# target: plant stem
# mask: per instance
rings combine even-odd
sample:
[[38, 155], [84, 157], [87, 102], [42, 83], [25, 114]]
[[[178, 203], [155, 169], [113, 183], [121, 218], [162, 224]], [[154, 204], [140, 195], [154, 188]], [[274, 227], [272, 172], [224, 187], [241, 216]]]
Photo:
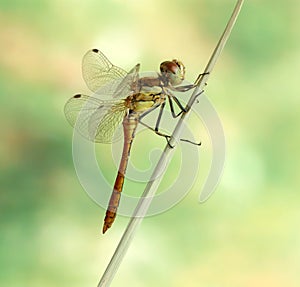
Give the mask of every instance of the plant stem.
[[[171, 156], [175, 150], [176, 144], [180, 139], [180, 135], [182, 131], [184, 119], [190, 114], [187, 112], [182, 114], [182, 115], [176, 126], [168, 144], [166, 146], [154, 170], [150, 180], [147, 185], [140, 200], [116, 249], [97, 287], [109, 286], [115, 275], [125, 255], [136, 232], [138, 227], [146, 214], [153, 198], [162, 179], [165, 170], [171, 160]], [[203, 73], [196, 81], [196, 87], [185, 109], [189, 111], [197, 97], [202, 91], [212, 71], [214, 66], [222, 51], [234, 25], [244, 1], [242, 0], [238, 0], [233, 12], [219, 41]]]

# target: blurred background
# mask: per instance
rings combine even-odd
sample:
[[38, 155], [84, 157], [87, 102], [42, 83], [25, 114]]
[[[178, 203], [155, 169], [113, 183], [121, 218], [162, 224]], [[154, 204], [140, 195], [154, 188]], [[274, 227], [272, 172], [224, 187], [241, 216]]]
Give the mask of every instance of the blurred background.
[[[111, 230], [103, 236], [100, 232], [105, 211], [87, 196], [77, 179], [72, 159], [72, 131], [63, 114], [63, 107], [68, 98], [77, 93], [89, 93], [81, 74], [81, 58], [90, 48], [98, 48], [114, 63], [128, 70], [140, 61], [143, 70], [156, 70], [162, 60], [180, 58], [187, 67], [187, 79], [193, 81], [204, 68], [236, 1], [188, 0], [143, 1], [131, 0], [72, 1], [0, 0], [0, 123], [1, 135], [0, 148], [0, 173], [1, 183], [0, 206], [0, 286], [26, 286], [96, 286], [128, 222], [128, 218], [119, 216]], [[300, 64], [299, 15], [300, 3], [296, 1], [277, 2], [253, 0], [245, 3], [232, 34], [206, 88], [206, 93], [221, 118], [226, 139], [226, 161], [222, 178], [213, 196], [204, 204], [198, 204], [199, 192], [209, 169], [209, 158], [210, 142], [203, 135], [201, 151], [204, 159], [199, 172], [199, 178], [186, 198], [167, 212], [144, 220], [111, 286], [205, 286], [209, 287], [262, 286], [299, 286], [300, 236], [299, 224], [300, 216], [299, 173], [299, 74]], [[117, 170], [108, 162], [103, 166], [111, 183]], [[134, 156], [143, 159], [143, 139], [137, 140]], [[178, 167], [176, 163], [170, 166], [169, 174], [176, 176]], [[107, 147], [100, 145], [95, 148], [100, 156]], [[131, 184], [137, 196], [143, 191], [140, 187]], [[159, 138], [155, 143], [162, 147], [166, 144]], [[124, 183], [127, 190], [130, 183]]]

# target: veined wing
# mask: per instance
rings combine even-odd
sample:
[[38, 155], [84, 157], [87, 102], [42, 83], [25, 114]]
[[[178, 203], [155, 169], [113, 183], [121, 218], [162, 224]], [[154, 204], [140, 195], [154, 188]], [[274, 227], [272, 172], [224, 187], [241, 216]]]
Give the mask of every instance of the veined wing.
[[130, 71], [124, 78], [117, 87], [114, 93], [113, 94], [113, 98], [119, 98], [126, 97], [131, 94], [134, 93], [136, 93], [139, 88], [137, 85], [138, 85], [138, 83], [140, 64], [135, 65]]
[[91, 141], [103, 143], [110, 143], [114, 140], [118, 140], [120, 138], [115, 135], [116, 129], [126, 114], [127, 108], [124, 100], [112, 101], [102, 101], [96, 98], [83, 95], [75, 95], [66, 102], [64, 109], [65, 115], [69, 123], [85, 138]]
[[83, 77], [89, 89], [96, 93], [100, 94], [98, 89], [101, 89], [101, 94], [107, 95], [108, 94], [114, 97], [122, 98], [122, 96], [127, 97], [131, 90], [132, 90], [131, 85], [134, 80], [137, 76], [139, 69], [139, 64], [137, 65], [128, 73], [123, 69], [112, 64], [108, 59], [102, 52], [97, 49], [92, 49], [87, 52], [83, 58], [82, 69]]

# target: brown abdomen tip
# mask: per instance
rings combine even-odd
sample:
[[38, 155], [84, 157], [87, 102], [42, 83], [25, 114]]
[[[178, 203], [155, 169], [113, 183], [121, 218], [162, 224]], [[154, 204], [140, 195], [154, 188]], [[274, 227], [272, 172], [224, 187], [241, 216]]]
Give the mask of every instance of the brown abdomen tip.
[[105, 224], [103, 225], [102, 234], [104, 234], [106, 232], [109, 227]]

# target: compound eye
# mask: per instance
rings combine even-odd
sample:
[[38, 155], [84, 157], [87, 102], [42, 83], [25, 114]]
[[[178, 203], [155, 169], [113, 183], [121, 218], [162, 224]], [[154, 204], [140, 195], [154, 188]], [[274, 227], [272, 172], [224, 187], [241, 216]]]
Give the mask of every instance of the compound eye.
[[185, 68], [181, 61], [175, 60], [171, 60], [173, 61], [166, 61], [160, 64], [160, 70], [164, 79], [173, 86], [181, 84], [184, 79], [185, 75]]
[[173, 61], [181, 71], [184, 71], [185, 68], [182, 62], [176, 59], [173, 59]]
[[178, 67], [176, 63], [172, 61], [166, 61], [162, 63], [161, 63], [160, 67], [160, 71], [163, 73], [169, 73], [176, 74], [176, 73], [178, 69]]

